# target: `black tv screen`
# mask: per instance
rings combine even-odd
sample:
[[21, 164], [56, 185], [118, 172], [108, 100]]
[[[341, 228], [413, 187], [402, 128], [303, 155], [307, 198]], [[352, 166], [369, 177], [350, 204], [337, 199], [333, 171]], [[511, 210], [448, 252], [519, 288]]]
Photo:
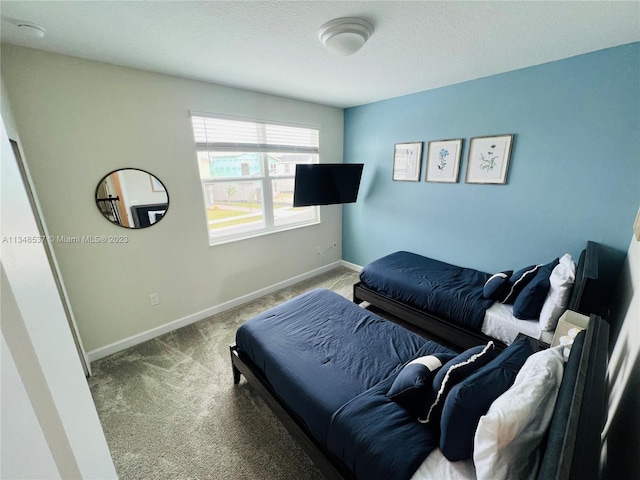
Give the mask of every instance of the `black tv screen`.
[[349, 203], [356, 202], [363, 168], [364, 164], [296, 164], [293, 207], [298, 207], [314, 205], [323, 205]]

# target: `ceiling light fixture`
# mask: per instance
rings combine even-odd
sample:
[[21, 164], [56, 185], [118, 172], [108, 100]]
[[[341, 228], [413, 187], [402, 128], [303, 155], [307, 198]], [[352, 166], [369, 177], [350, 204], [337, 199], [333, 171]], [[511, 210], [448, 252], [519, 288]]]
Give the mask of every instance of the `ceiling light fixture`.
[[46, 34], [45, 28], [40, 25], [31, 22], [21, 21], [16, 21], [16, 25], [21, 33], [30, 38], [39, 39], [43, 38]]
[[374, 31], [373, 25], [366, 21], [358, 18], [347, 17], [335, 19], [328, 22], [321, 26], [319, 30], [319, 39], [328, 50], [333, 53], [340, 56], [347, 56], [359, 51]]

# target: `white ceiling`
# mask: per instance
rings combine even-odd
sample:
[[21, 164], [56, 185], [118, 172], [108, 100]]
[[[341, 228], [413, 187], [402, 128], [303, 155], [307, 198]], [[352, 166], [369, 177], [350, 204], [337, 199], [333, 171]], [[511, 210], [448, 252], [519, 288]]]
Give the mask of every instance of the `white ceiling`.
[[[640, 1], [577, 2], [573, 1], [551, 2], [317, 1], [2, 1], [0, 9], [3, 18], [1, 36], [3, 42], [152, 71], [341, 107], [354, 106], [500, 73], [640, 40]], [[358, 16], [372, 23], [376, 30], [362, 50], [350, 57], [336, 57], [323, 48], [317, 37], [318, 28], [328, 20], [345, 16]], [[48, 35], [40, 40], [25, 38], [6, 18], [32, 21], [45, 27]]]

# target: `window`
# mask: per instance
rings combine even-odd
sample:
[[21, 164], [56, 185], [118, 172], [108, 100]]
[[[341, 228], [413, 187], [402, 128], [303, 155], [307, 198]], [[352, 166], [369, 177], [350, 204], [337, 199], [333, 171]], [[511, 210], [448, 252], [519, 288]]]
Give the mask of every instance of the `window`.
[[210, 245], [291, 228], [313, 224], [319, 221], [318, 206], [293, 208], [293, 197], [295, 164], [319, 163], [319, 132], [317, 128], [268, 123], [253, 120], [211, 116], [192, 113], [192, 123], [197, 150], [197, 159], [203, 191]]

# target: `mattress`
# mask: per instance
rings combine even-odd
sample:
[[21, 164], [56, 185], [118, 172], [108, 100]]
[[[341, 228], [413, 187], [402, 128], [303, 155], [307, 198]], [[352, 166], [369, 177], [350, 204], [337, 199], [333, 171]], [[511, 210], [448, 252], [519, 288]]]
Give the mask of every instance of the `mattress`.
[[342, 296], [328, 290], [316, 289], [266, 311], [246, 322], [237, 331], [236, 342], [241, 352], [249, 357], [262, 373], [280, 398], [306, 425], [315, 438], [324, 444], [332, 416], [340, 407], [398, 371], [403, 365], [423, 352], [451, 352], [446, 348], [425, 339], [360, 307]]
[[360, 274], [361, 281], [370, 288], [385, 296], [430, 313], [438, 317], [463, 326], [473, 331], [481, 332], [485, 312], [494, 302], [483, 297], [483, 288], [490, 275], [473, 269], [456, 266], [406, 251], [399, 251], [376, 260], [364, 267]]
[[515, 340], [520, 332], [534, 338], [541, 340], [547, 343], [551, 343], [553, 332], [543, 331], [538, 320], [523, 320], [516, 318], [513, 314], [513, 305], [507, 305], [496, 301], [491, 307], [486, 310], [485, 316], [481, 330], [484, 334], [502, 341], [509, 346]]

